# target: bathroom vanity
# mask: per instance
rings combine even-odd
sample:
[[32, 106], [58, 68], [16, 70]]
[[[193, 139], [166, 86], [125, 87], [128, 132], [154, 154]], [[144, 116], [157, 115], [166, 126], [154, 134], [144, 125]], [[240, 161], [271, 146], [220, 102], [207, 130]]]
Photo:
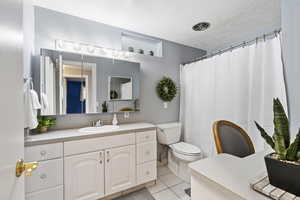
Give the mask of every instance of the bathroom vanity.
[[28, 136], [25, 141], [25, 159], [27, 162], [34, 161], [39, 161], [38, 169], [30, 176], [26, 178], [26, 200], [82, 200], [89, 200], [98, 199], [122, 192], [140, 185], [156, 180], [157, 176], [157, 150], [156, 127], [148, 123], [121, 124], [117, 129], [89, 132], [81, 132], [77, 129], [73, 129], [54, 131], [40, 135]]

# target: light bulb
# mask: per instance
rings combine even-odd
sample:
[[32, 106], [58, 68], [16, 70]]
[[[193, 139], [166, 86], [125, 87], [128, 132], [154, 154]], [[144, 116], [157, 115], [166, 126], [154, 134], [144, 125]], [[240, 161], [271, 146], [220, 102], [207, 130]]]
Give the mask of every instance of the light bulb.
[[58, 49], [63, 49], [65, 45], [64, 44], [63, 40], [57, 40], [56, 43]]
[[90, 45], [88, 45], [87, 48], [88, 53], [89, 53], [93, 54], [95, 51], [95, 47]]
[[79, 43], [74, 43], [73, 45], [73, 49], [76, 51], [80, 51], [82, 47], [81, 46]]
[[114, 57], [118, 57], [119, 56], [119, 52], [115, 50], [112, 50], [112, 56]]

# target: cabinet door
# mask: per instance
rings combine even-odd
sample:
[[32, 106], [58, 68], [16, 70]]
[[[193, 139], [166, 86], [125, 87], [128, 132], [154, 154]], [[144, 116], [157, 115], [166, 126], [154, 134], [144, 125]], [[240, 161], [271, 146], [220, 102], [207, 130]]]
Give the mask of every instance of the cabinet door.
[[94, 200], [100, 198], [104, 196], [104, 152], [100, 151], [102, 152], [97, 152], [78, 155], [65, 158], [65, 167], [64, 171], [65, 177], [65, 200]]
[[135, 145], [130, 145], [132, 146], [127, 146], [123, 147], [110, 149], [105, 151], [105, 189], [106, 195], [112, 194], [129, 188], [136, 185], [136, 172], [135, 149]]

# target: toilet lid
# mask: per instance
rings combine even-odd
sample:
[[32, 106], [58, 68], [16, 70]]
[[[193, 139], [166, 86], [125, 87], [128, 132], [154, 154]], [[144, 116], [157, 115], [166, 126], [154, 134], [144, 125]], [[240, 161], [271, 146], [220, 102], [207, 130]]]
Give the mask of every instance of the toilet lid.
[[172, 150], [177, 152], [178, 153], [189, 155], [201, 154], [201, 150], [197, 147], [191, 144], [190, 144], [183, 142], [178, 142], [180, 143], [172, 144], [171, 146]]

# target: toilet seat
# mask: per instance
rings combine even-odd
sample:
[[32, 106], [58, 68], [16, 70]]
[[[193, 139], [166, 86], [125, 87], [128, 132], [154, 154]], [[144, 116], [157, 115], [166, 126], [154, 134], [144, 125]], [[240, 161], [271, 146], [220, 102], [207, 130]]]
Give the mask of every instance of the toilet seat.
[[201, 151], [198, 147], [188, 143], [182, 142], [178, 142], [180, 143], [177, 143], [170, 145], [171, 150], [177, 153], [178, 154], [180, 154], [188, 156], [201, 156]]

